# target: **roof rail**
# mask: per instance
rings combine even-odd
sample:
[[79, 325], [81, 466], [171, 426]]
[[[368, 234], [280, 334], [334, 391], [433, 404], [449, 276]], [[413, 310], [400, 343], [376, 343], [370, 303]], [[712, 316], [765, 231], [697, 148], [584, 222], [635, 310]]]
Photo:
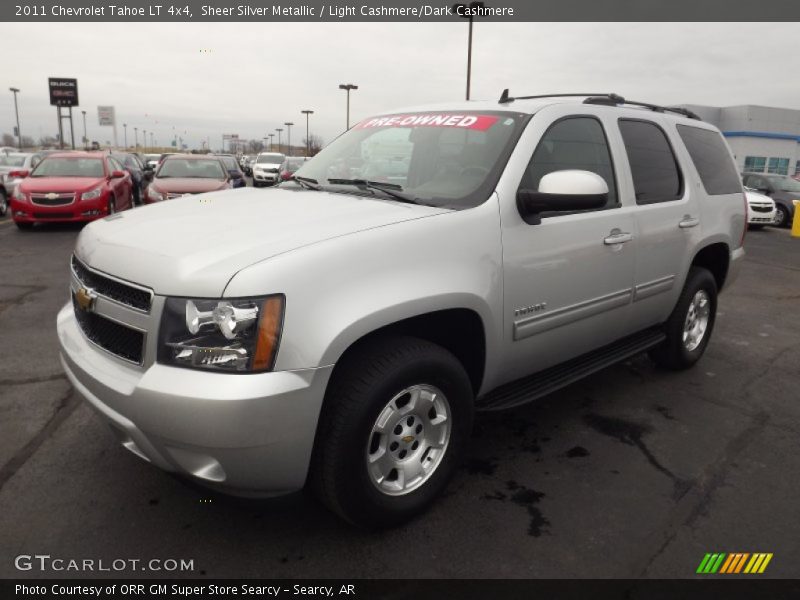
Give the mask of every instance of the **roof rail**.
[[690, 110], [681, 107], [661, 106], [653, 104], [635, 101], [626, 100], [625, 98], [613, 93], [582, 93], [550, 94], [516, 97], [509, 96], [509, 89], [504, 89], [499, 100], [499, 104], [504, 104], [519, 100], [564, 97], [586, 97], [582, 103], [611, 106], [617, 106], [626, 105], [646, 108], [655, 112], [670, 112], [682, 115], [695, 120], [702, 120], [697, 114]]

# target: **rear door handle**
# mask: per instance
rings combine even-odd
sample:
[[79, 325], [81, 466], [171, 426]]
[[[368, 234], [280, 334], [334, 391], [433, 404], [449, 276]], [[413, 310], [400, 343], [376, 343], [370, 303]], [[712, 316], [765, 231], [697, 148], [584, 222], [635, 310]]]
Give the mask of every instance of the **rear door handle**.
[[700, 221], [698, 218], [689, 216], [690, 215], [685, 215], [683, 219], [679, 223], [679, 227], [683, 229], [687, 228], [691, 228], [697, 226]]
[[618, 230], [613, 230], [609, 236], [605, 237], [603, 241], [605, 245], [613, 245], [622, 244], [632, 240], [632, 234], [626, 232], [622, 232]]

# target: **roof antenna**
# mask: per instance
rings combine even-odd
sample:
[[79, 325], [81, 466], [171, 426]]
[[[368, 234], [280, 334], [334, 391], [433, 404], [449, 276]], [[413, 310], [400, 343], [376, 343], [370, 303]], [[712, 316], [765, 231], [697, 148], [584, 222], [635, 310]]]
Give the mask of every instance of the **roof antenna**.
[[514, 99], [509, 96], [509, 89], [507, 88], [505, 89], [504, 89], [499, 100], [499, 103], [502, 104], [508, 103], [513, 101]]

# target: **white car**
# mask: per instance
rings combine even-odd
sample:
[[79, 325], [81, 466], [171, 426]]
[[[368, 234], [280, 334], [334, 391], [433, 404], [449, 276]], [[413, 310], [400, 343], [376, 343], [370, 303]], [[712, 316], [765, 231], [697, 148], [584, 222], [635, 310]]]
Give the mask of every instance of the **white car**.
[[760, 228], [766, 225], [774, 224], [776, 216], [776, 206], [773, 199], [750, 188], [744, 188], [748, 206], [748, 226], [751, 228]]
[[253, 187], [259, 187], [263, 185], [274, 185], [280, 181], [279, 176], [280, 168], [286, 158], [285, 154], [272, 152], [264, 152], [258, 154], [252, 166]]

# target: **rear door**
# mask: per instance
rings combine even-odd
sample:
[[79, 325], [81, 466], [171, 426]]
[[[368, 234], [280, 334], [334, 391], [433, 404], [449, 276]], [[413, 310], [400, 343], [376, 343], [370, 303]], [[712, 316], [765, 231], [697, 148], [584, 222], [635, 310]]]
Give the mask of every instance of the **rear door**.
[[617, 122], [625, 152], [624, 159], [630, 168], [624, 171], [630, 183], [626, 188], [631, 197], [626, 199], [636, 207], [634, 212], [638, 242], [634, 273], [631, 319], [635, 328], [639, 329], [665, 321], [675, 304], [692, 251], [702, 236], [697, 196], [703, 192], [688, 183], [675, 150], [675, 142], [668, 133], [670, 122], [657, 116], [641, 116], [631, 111], [632, 116], [619, 118]]

